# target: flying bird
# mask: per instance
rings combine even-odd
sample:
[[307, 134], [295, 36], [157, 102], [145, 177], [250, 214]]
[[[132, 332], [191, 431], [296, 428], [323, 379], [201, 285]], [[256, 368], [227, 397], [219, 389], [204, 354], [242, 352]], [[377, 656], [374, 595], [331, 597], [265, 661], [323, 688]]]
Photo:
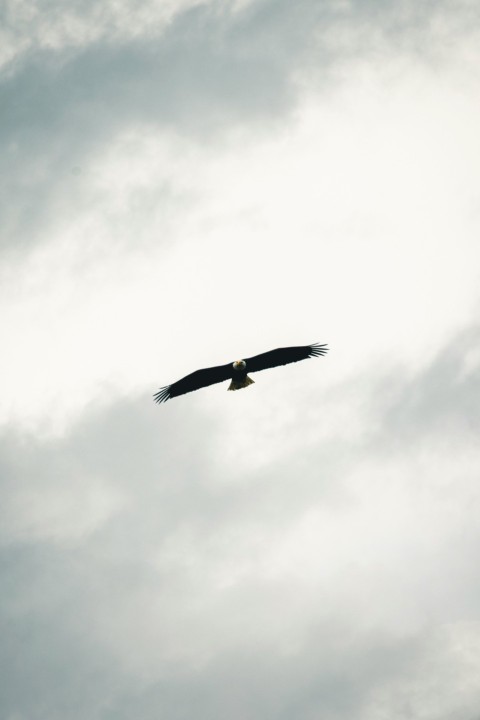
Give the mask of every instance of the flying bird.
[[315, 343], [311, 345], [282, 348], [275, 349], [243, 360], [237, 360], [232, 363], [198, 370], [188, 375], [176, 382], [161, 388], [154, 395], [155, 402], [160, 403], [165, 402], [170, 399], [229, 379], [231, 380], [228, 390], [234, 391], [247, 387], [255, 382], [246, 373], [251, 372], [256, 372], [278, 366], [300, 361], [305, 359], [326, 355], [328, 345]]

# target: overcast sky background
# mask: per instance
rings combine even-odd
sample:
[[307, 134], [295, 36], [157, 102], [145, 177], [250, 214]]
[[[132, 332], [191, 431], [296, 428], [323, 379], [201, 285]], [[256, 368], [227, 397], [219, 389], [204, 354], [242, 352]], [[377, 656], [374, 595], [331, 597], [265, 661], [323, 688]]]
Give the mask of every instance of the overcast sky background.
[[[0, 291], [2, 338], [0, 365], [1, 718], [7, 720], [319, 720], [478, 720], [480, 716], [480, 132], [480, 10], [477, 0], [243, 0], [135, 0], [75, 1], [5, 0], [0, 9]], [[255, 375], [255, 385], [238, 394], [219, 385], [156, 407], [151, 394], [189, 372], [277, 347], [328, 341], [329, 356]]]

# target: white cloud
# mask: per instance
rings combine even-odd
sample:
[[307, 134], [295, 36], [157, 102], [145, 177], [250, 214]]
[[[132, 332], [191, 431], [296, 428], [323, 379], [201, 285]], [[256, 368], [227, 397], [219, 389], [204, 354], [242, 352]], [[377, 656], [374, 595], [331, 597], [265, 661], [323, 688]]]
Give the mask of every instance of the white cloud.
[[[54, 48], [54, 65], [12, 64], [2, 97], [9, 100], [5, 133], [12, 180], [3, 203], [2, 345], [0, 439], [2, 614], [5, 623], [0, 654], [5, 671], [2, 713], [37, 720], [151, 718], [350, 718], [447, 720], [473, 718], [478, 708], [478, 403], [478, 162], [478, 43], [474, 42], [473, 6], [362, 3], [280, 2], [235, 3], [237, 16], [222, 2], [182, 15], [193, 3], [51, 7], [49, 24], [37, 5], [11, 4], [17, 59], [29, 48]], [[328, 357], [258, 374], [245, 393], [229, 393], [221, 385], [157, 406], [150, 399], [155, 389], [197, 368], [289, 343], [329, 342]]]
[[367, 367], [377, 362], [399, 362], [420, 369], [449, 337], [472, 317], [478, 304], [477, 201], [478, 171], [471, 159], [479, 154], [475, 84], [456, 86], [457, 75], [435, 78], [430, 71], [406, 65], [392, 88], [395, 64], [380, 69], [364, 68], [327, 97], [309, 92], [292, 123], [266, 137], [237, 131], [227, 140], [203, 148], [174, 134], [143, 127], [120, 134], [83, 169], [77, 185], [77, 208], [67, 205], [37, 251], [4, 282], [4, 323], [13, 342], [4, 351], [4, 419], [73, 417], [106, 386], [113, 392], [151, 389], [152, 382], [163, 384], [199, 366], [289, 343], [329, 341], [335, 352], [334, 384], [345, 373]]

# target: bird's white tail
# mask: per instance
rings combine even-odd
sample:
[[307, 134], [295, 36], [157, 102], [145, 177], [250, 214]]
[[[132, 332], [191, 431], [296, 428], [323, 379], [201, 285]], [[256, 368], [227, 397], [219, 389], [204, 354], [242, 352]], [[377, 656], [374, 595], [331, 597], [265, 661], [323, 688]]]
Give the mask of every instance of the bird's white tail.
[[254, 383], [254, 382], [250, 377], [246, 376], [243, 380], [233, 380], [233, 378], [230, 385], [228, 388], [229, 391], [233, 391], [245, 388], [250, 385]]

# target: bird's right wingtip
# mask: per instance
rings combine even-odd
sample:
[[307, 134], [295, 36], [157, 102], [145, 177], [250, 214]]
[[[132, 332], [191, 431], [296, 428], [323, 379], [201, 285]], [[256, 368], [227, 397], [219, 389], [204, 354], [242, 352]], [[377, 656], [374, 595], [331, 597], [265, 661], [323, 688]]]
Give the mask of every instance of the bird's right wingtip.
[[158, 392], [153, 395], [154, 401], [159, 404], [160, 404], [167, 401], [171, 397], [170, 394], [169, 386], [165, 386], [165, 387], [160, 388]]

